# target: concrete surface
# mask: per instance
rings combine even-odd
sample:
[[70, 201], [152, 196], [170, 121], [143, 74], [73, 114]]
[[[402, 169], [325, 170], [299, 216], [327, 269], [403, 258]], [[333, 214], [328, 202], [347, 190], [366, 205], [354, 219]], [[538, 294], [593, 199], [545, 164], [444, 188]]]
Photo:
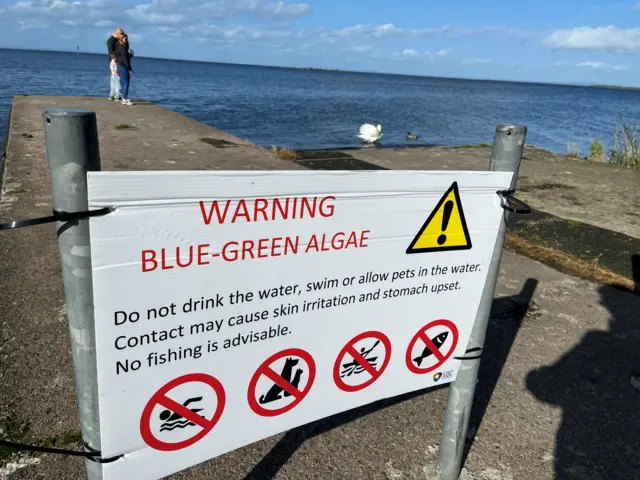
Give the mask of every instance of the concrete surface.
[[[526, 258], [505, 251], [480, 381], [472, 428], [478, 432], [470, 447], [465, 476], [484, 480], [607, 479], [635, 479], [640, 468], [640, 392], [630, 383], [640, 366], [639, 296], [567, 276]], [[0, 233], [0, 363], [0, 435], [19, 441], [80, 447], [70, 439], [79, 432], [73, 376], [54, 227], [47, 225]], [[392, 399], [320, 421], [246, 447], [170, 477], [176, 479], [424, 479], [437, 450], [446, 395], [446, 388]], [[125, 107], [102, 100], [18, 97], [13, 112], [7, 162], [7, 177], [0, 207], [0, 221], [50, 214], [50, 193], [40, 116], [42, 109], [53, 106], [91, 107], [98, 113], [104, 169], [301, 168], [300, 163], [282, 162], [266, 151], [152, 105]], [[82, 459], [40, 454], [19, 459], [0, 450], [0, 479], [79, 479], [85, 474]], [[218, 149], [200, 139], [226, 140], [238, 146]], [[114, 129], [118, 123], [137, 124], [138, 132]]]
[[[640, 327], [636, 316], [640, 308], [640, 297], [567, 276], [531, 260], [505, 252], [482, 368], [472, 425], [477, 432], [466, 463], [467, 470], [479, 480], [535, 480], [560, 479], [583, 480], [636, 479], [640, 466], [640, 391], [631, 386], [631, 378], [640, 368]], [[445, 388], [392, 399], [320, 421], [249, 446], [167, 478], [177, 479], [330, 479], [376, 480], [425, 479], [425, 469], [435, 459], [447, 392]], [[33, 420], [33, 438], [58, 434], [75, 427], [72, 373], [64, 322], [56, 316], [50, 317], [39, 354], [31, 349], [30, 371], [20, 365], [27, 353], [23, 350], [10, 360], [11, 369], [2, 376], [3, 385], [19, 374], [21, 383], [2, 394], [2, 409]], [[42, 454], [38, 463], [16, 471], [10, 479], [82, 479], [83, 465], [81, 460]], [[48, 343], [58, 343], [58, 348], [43, 348]], [[17, 339], [2, 350], [16, 346]]]
[[[526, 146], [519, 178], [518, 197], [527, 202], [537, 209], [570, 220], [578, 221], [625, 234], [640, 239], [640, 171], [620, 168], [605, 164], [558, 155], [530, 146]], [[419, 147], [399, 149], [364, 148], [357, 150], [347, 150], [342, 152], [356, 158], [385, 168], [398, 169], [487, 170], [492, 147], [451, 148], [443, 147]]]

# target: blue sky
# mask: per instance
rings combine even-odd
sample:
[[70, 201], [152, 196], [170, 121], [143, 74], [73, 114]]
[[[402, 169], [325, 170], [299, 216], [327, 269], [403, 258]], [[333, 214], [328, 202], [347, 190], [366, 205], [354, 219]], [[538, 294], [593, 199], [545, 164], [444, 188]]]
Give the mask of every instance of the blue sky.
[[449, 1], [415, 0], [133, 0], [0, 0], [0, 26], [3, 32], [0, 47], [72, 50], [78, 45], [82, 51], [104, 52], [106, 39], [116, 26], [121, 26], [128, 32], [137, 55], [198, 60], [288, 66], [329, 68], [427, 75], [569, 83], [601, 83], [638, 86], [637, 77], [640, 71], [640, 1], [621, 2], [602, 0], [540, 0], [533, 2], [458, 0]]

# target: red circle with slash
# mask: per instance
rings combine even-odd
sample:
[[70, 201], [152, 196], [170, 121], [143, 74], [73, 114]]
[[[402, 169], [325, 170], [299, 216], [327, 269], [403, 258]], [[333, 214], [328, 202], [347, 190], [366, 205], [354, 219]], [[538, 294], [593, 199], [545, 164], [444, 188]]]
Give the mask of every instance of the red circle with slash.
[[[376, 381], [383, 374], [389, 363], [391, 356], [391, 343], [387, 336], [380, 332], [376, 331], [369, 331], [360, 334], [350, 340], [342, 349], [339, 353], [334, 364], [333, 373], [334, 381], [337, 387], [346, 392], [354, 392], [365, 389]], [[385, 349], [385, 357], [379, 369], [377, 369], [355, 348], [355, 344], [360, 341], [368, 338], [381, 341]], [[346, 355], [352, 356], [354, 362], [366, 371], [370, 377], [365, 382], [355, 385], [348, 384], [340, 377], [340, 368]]]
[[[140, 422], [140, 430], [143, 440], [152, 448], [162, 451], [176, 451], [191, 446], [203, 438], [213, 429], [220, 419], [225, 406], [226, 396], [222, 384], [215, 378], [209, 375], [201, 373], [193, 373], [176, 378], [159, 389], [150, 399], [143, 411]], [[190, 438], [176, 442], [166, 442], [157, 438], [151, 430], [151, 417], [155, 406], [161, 406], [183, 417], [201, 428], [200, 432]], [[212, 389], [215, 393], [217, 398], [217, 407], [210, 420], [201, 416], [167, 396], [168, 392], [181, 385], [192, 382], [201, 383]]]
[[[260, 365], [254, 374], [249, 384], [247, 396], [249, 405], [254, 412], [261, 416], [272, 417], [283, 414], [291, 410], [299, 404], [306, 397], [310, 390], [315, 379], [316, 370], [315, 363], [312, 357], [309, 353], [301, 349], [293, 348], [281, 351], [271, 356]], [[307, 364], [308, 370], [308, 378], [304, 388], [300, 390], [271, 368], [272, 364], [284, 357], [297, 357], [303, 360]], [[284, 391], [294, 397], [294, 401], [282, 407], [274, 409], [269, 409], [262, 406], [258, 401], [259, 395], [257, 391], [258, 382], [263, 375], [265, 376]]]
[[[456, 326], [452, 321], [445, 319], [440, 319], [429, 323], [420, 329], [410, 342], [406, 352], [406, 365], [411, 372], [417, 374], [425, 374], [435, 370], [444, 364], [452, 355], [458, 343], [458, 330]], [[441, 326], [445, 327], [449, 329], [452, 335], [452, 344], [446, 353], [441, 352], [439, 348], [429, 336], [428, 333], [429, 330]], [[425, 345], [425, 351], [430, 351], [429, 357], [431, 354], [438, 360], [435, 364], [422, 368], [414, 363], [414, 359], [412, 353], [415, 346], [419, 340]]]

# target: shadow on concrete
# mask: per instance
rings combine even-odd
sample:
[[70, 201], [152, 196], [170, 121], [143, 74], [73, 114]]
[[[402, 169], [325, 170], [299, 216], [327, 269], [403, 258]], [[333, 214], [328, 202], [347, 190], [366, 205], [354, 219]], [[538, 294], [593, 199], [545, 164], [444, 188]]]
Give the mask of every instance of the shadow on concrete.
[[[488, 331], [485, 351], [491, 354], [482, 360], [483, 364], [480, 371], [480, 381], [478, 385], [474, 407], [476, 421], [473, 425], [479, 425], [496, 385], [518, 330], [529, 309], [532, 297], [537, 286], [537, 280], [528, 279], [519, 295], [495, 299], [492, 308], [492, 315]], [[244, 480], [263, 480], [273, 478], [294, 454], [301, 445], [308, 439], [380, 410], [447, 387], [447, 386], [421, 390], [389, 399], [383, 400], [302, 426], [287, 432], [257, 465], [246, 476]]]
[[[554, 364], [531, 371], [527, 377], [526, 386], [539, 400], [561, 408], [563, 412], [562, 422], [557, 433], [555, 452], [556, 479], [637, 479], [640, 468], [640, 317], [640, 297], [613, 286], [602, 286], [599, 291], [601, 304], [608, 309], [610, 316], [608, 331], [595, 330], [586, 333], [579, 344], [565, 354]], [[634, 278], [639, 278], [637, 254], [634, 259]]]
[[467, 436], [463, 457], [462, 465], [466, 464], [466, 459], [473, 444], [475, 437], [484, 417], [518, 332], [525, 318], [536, 315], [537, 307], [531, 302], [538, 285], [538, 280], [529, 278], [525, 283], [519, 294], [512, 296], [494, 299], [484, 347], [484, 355], [481, 362]]
[[244, 480], [261, 480], [272, 479], [294, 454], [301, 445], [308, 439], [385, 408], [447, 387], [443, 386], [420, 390], [396, 397], [383, 400], [351, 410], [304, 425], [287, 432], [261, 461], [245, 476]]

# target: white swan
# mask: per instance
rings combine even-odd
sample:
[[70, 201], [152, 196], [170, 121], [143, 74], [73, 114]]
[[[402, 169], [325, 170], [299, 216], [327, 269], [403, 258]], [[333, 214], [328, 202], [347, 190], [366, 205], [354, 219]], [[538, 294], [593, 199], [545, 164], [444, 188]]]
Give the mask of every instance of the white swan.
[[379, 124], [376, 126], [369, 124], [365, 124], [360, 127], [360, 132], [358, 136], [363, 142], [370, 143], [375, 143], [383, 137], [381, 124]]

